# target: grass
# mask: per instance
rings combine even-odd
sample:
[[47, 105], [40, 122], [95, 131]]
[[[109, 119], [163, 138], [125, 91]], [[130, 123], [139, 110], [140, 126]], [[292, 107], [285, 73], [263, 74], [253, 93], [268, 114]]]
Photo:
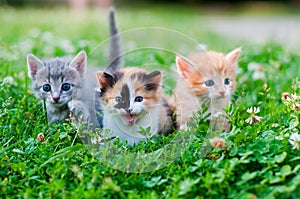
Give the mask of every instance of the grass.
[[[208, 45], [210, 49], [227, 52], [238, 46], [243, 46], [243, 52], [239, 64], [238, 83], [233, 105], [227, 109], [232, 125], [232, 132], [219, 134], [226, 142], [226, 147], [222, 149], [208, 147], [208, 139], [217, 133], [210, 131], [209, 124], [199, 117], [195, 118], [195, 125], [187, 132], [177, 132], [167, 137], [159, 137], [131, 148], [120, 142], [108, 150], [103, 149], [100, 154], [94, 154], [93, 148], [87, 148], [77, 136], [77, 129], [66, 121], [50, 126], [47, 123], [42, 103], [36, 99], [30, 91], [30, 81], [27, 76], [26, 55], [31, 52], [41, 57], [63, 56], [73, 54], [83, 48], [90, 53], [98, 44], [107, 38], [107, 22], [106, 13], [90, 12], [83, 16], [64, 9], [46, 10], [1, 8], [0, 19], [2, 26], [0, 33], [0, 107], [0, 138], [0, 195], [5, 198], [179, 198], [300, 198], [300, 165], [299, 150], [295, 150], [288, 141], [291, 133], [299, 133], [299, 110], [293, 110], [291, 104], [281, 99], [281, 93], [286, 92], [300, 94], [299, 70], [300, 56], [294, 52], [287, 52], [284, 47], [272, 42], [260, 46], [240, 41], [230, 41], [224, 36], [205, 31], [205, 22], [197, 14], [197, 10], [185, 8], [182, 12], [164, 8], [154, 10], [142, 9], [134, 12], [128, 8], [117, 10], [119, 24], [122, 30], [147, 26], [154, 26], [170, 28], [183, 32], [200, 42]], [[127, 60], [127, 64], [142, 64], [149, 61], [165, 67], [174, 65], [174, 55], [159, 51], [139, 51]], [[260, 107], [261, 122], [250, 125], [244, 121], [250, 116], [246, 111], [251, 106]], [[98, 53], [104, 49], [97, 48], [95, 53], [89, 55], [89, 64], [102, 67], [105, 62], [104, 54]], [[262, 65], [265, 79], [254, 79], [256, 70], [249, 70], [248, 63], [257, 63]], [[145, 153], [152, 153], [156, 155], [145, 159], [145, 164], [138, 160]], [[165, 78], [165, 84], [171, 88], [175, 85], [171, 78]], [[36, 140], [39, 133], [45, 134], [45, 142], [40, 142]], [[165, 149], [170, 147], [160, 155], [160, 149]]]

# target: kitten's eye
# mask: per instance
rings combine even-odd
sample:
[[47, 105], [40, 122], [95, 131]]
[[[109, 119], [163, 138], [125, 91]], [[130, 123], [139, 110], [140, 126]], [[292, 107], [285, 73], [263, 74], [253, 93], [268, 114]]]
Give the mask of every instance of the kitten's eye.
[[209, 80], [205, 82], [205, 85], [208, 87], [210, 87], [214, 85], [214, 81], [213, 80]]
[[230, 83], [230, 81], [227, 77], [224, 81], [225, 86], [226, 85], [229, 85]]
[[48, 84], [44, 84], [43, 87], [43, 91], [47, 92], [51, 91], [51, 86]]
[[118, 103], [123, 101], [122, 97], [115, 97], [115, 101], [118, 102]]
[[139, 96], [135, 98], [135, 102], [142, 102], [143, 101], [143, 97]]
[[71, 89], [71, 85], [68, 83], [64, 83], [61, 88], [63, 91], [67, 91]]

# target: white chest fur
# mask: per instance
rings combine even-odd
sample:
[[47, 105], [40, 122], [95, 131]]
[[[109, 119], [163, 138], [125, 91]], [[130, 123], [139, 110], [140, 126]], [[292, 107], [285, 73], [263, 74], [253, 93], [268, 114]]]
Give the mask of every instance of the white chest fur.
[[[156, 107], [151, 109], [147, 112], [143, 113], [142, 117], [138, 118], [136, 122], [134, 124], [130, 125], [126, 125], [122, 120], [122, 116], [116, 114], [108, 110], [104, 110], [104, 116], [103, 121], [104, 129], [106, 129], [110, 132], [105, 136], [108, 138], [115, 137], [119, 137], [121, 141], [122, 140], [127, 140], [128, 144], [131, 145], [139, 143], [141, 141], [145, 141], [150, 136], [158, 133], [160, 129], [159, 128], [159, 107]], [[141, 129], [148, 129], [146, 128], [150, 128], [150, 135], [144, 135], [141, 133]]]

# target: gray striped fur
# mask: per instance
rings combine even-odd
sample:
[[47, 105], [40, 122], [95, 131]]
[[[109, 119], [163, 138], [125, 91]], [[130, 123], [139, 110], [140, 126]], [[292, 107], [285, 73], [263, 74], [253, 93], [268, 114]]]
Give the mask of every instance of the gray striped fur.
[[[72, 112], [74, 117], [78, 119], [80, 118], [87, 122], [89, 117], [89, 113], [84, 102], [83, 95], [84, 81], [83, 77], [86, 67], [87, 57], [85, 52], [81, 50], [74, 59], [62, 58], [54, 58], [42, 61], [30, 53], [27, 57], [28, 72], [29, 76], [32, 80], [32, 89], [35, 95], [41, 100], [45, 100], [48, 120], [51, 123], [57, 122], [63, 120], [69, 116], [70, 112]], [[70, 90], [63, 90], [63, 84], [70, 84]], [[42, 88], [46, 85], [50, 85], [50, 91], [46, 91]]]

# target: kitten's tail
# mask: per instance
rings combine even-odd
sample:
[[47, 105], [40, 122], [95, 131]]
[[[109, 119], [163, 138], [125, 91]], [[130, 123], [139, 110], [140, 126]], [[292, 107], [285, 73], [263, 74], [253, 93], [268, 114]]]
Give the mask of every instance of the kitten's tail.
[[115, 18], [115, 12], [113, 8], [110, 9], [109, 18], [110, 37], [110, 46], [109, 63], [108, 67], [106, 69], [107, 72], [112, 73], [112, 74], [116, 72], [121, 68], [122, 64], [121, 54], [120, 37], [118, 33], [118, 30]]

